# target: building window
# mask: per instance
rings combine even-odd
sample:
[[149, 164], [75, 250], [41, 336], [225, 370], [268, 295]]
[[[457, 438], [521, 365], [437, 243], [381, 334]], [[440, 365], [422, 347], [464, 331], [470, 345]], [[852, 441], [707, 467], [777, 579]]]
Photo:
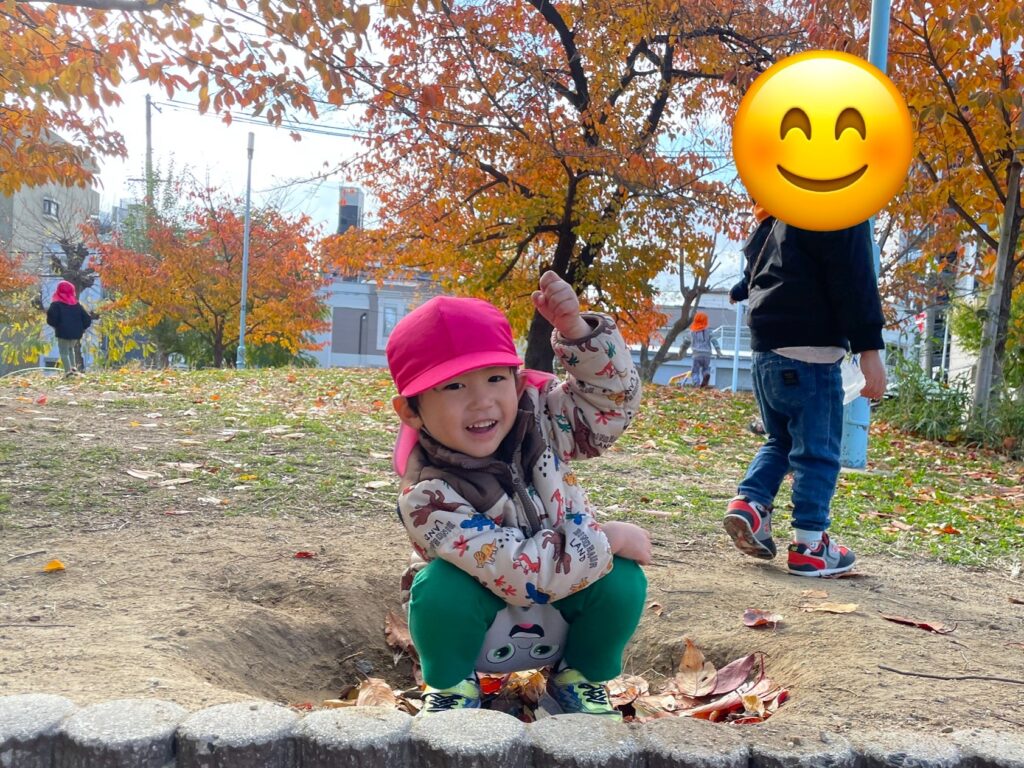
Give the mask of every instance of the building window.
[[405, 301], [387, 300], [382, 300], [379, 305], [378, 310], [377, 339], [377, 345], [378, 349], [384, 349], [388, 338], [391, 332], [403, 315], [403, 311], [406, 305]]
[[58, 219], [59, 213], [59, 202], [49, 198], [43, 198], [43, 215]]

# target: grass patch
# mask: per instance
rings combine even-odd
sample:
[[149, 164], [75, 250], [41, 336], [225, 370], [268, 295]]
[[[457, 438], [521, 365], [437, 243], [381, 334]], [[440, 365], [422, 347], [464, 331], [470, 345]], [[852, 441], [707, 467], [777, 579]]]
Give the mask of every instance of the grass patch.
[[[131, 370], [93, 373], [76, 381], [0, 379], [0, 402], [22, 405], [47, 394], [49, 411], [62, 421], [56, 432], [39, 433], [28, 407], [16, 410], [16, 431], [0, 444], [0, 462], [19, 483], [0, 486], [0, 511], [7, 520], [69, 509], [79, 518], [158, 515], [177, 507], [218, 515], [376, 516], [393, 514], [397, 484], [389, 466], [397, 421], [390, 407], [391, 383], [385, 371], [349, 369], [277, 369], [269, 370], [172, 372]], [[1024, 549], [1024, 465], [992, 451], [959, 447], [913, 437], [879, 421], [871, 426], [868, 472], [842, 473], [833, 503], [833, 532], [862, 553], [893, 552], [932, 557], [955, 563], [984, 566], [1017, 560]], [[641, 410], [631, 428], [603, 458], [574, 465], [581, 482], [605, 517], [637, 521], [653, 530], [655, 537], [677, 540], [720, 534], [721, 513], [762, 440], [746, 428], [757, 412], [751, 395], [648, 385]], [[789, 482], [776, 500], [780, 537], [788, 529]], [[76, 445], [75, 454], [54, 468], [54, 439]], [[160, 478], [141, 480], [128, 476], [127, 467], [162, 473]], [[190, 483], [166, 487], [160, 481], [186, 476]], [[221, 498], [223, 506], [200, 506], [200, 498]], [[77, 443], [75, 433], [94, 433], [89, 443]]]

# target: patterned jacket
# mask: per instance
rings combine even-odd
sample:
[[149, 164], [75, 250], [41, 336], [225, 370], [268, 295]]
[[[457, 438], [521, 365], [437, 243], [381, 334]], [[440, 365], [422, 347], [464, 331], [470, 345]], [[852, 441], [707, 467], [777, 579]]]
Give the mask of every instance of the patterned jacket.
[[[424, 433], [409, 458], [397, 511], [422, 562], [440, 558], [460, 567], [509, 604], [524, 606], [558, 600], [590, 585], [609, 571], [613, 562], [609, 542], [594, 519], [594, 512], [567, 461], [596, 456], [609, 447], [631, 422], [640, 402], [640, 381], [627, 348], [612, 319], [589, 312], [583, 316], [593, 331], [582, 339], [566, 340], [554, 332], [552, 347], [568, 373], [566, 381], [548, 380], [539, 387], [527, 386], [520, 400], [518, 420], [495, 457], [474, 458], [450, 450]], [[407, 590], [417, 567], [416, 562], [402, 581]]]

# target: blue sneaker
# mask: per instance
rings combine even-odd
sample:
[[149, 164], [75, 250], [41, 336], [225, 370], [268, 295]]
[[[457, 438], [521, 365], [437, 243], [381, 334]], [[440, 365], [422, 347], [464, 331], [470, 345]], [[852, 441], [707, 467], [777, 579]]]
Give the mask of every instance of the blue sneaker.
[[736, 496], [729, 503], [723, 522], [723, 526], [737, 548], [745, 554], [761, 559], [773, 559], [778, 551], [771, 534], [771, 517], [773, 510], [771, 506], [766, 507], [743, 496]]
[[827, 533], [823, 533], [822, 540], [814, 547], [795, 542], [789, 545], [788, 554], [788, 570], [791, 574], [809, 577], [828, 576], [847, 572], [853, 568], [856, 558], [852, 550], [831, 541]]
[[606, 687], [602, 684], [589, 682], [578, 670], [567, 668], [549, 677], [547, 691], [567, 714], [578, 713], [598, 715], [618, 720], [622, 720], [622, 713], [611, 705]]
[[424, 703], [419, 713], [421, 715], [429, 715], [444, 711], [459, 709], [475, 709], [481, 707], [481, 691], [475, 676], [461, 681], [453, 687], [441, 689], [426, 687], [422, 697]]

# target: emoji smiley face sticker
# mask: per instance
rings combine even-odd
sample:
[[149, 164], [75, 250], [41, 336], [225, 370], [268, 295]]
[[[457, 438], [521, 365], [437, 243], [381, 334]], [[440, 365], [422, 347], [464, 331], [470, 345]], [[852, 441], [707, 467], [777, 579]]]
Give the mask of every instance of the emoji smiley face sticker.
[[912, 158], [913, 138], [910, 116], [905, 102], [891, 81], [874, 66], [851, 54], [827, 51], [812, 51], [783, 59], [761, 74], [743, 97], [733, 125], [733, 153], [739, 175], [751, 197], [777, 218], [801, 228], [820, 231], [840, 229], [860, 223], [880, 211], [902, 187]]

